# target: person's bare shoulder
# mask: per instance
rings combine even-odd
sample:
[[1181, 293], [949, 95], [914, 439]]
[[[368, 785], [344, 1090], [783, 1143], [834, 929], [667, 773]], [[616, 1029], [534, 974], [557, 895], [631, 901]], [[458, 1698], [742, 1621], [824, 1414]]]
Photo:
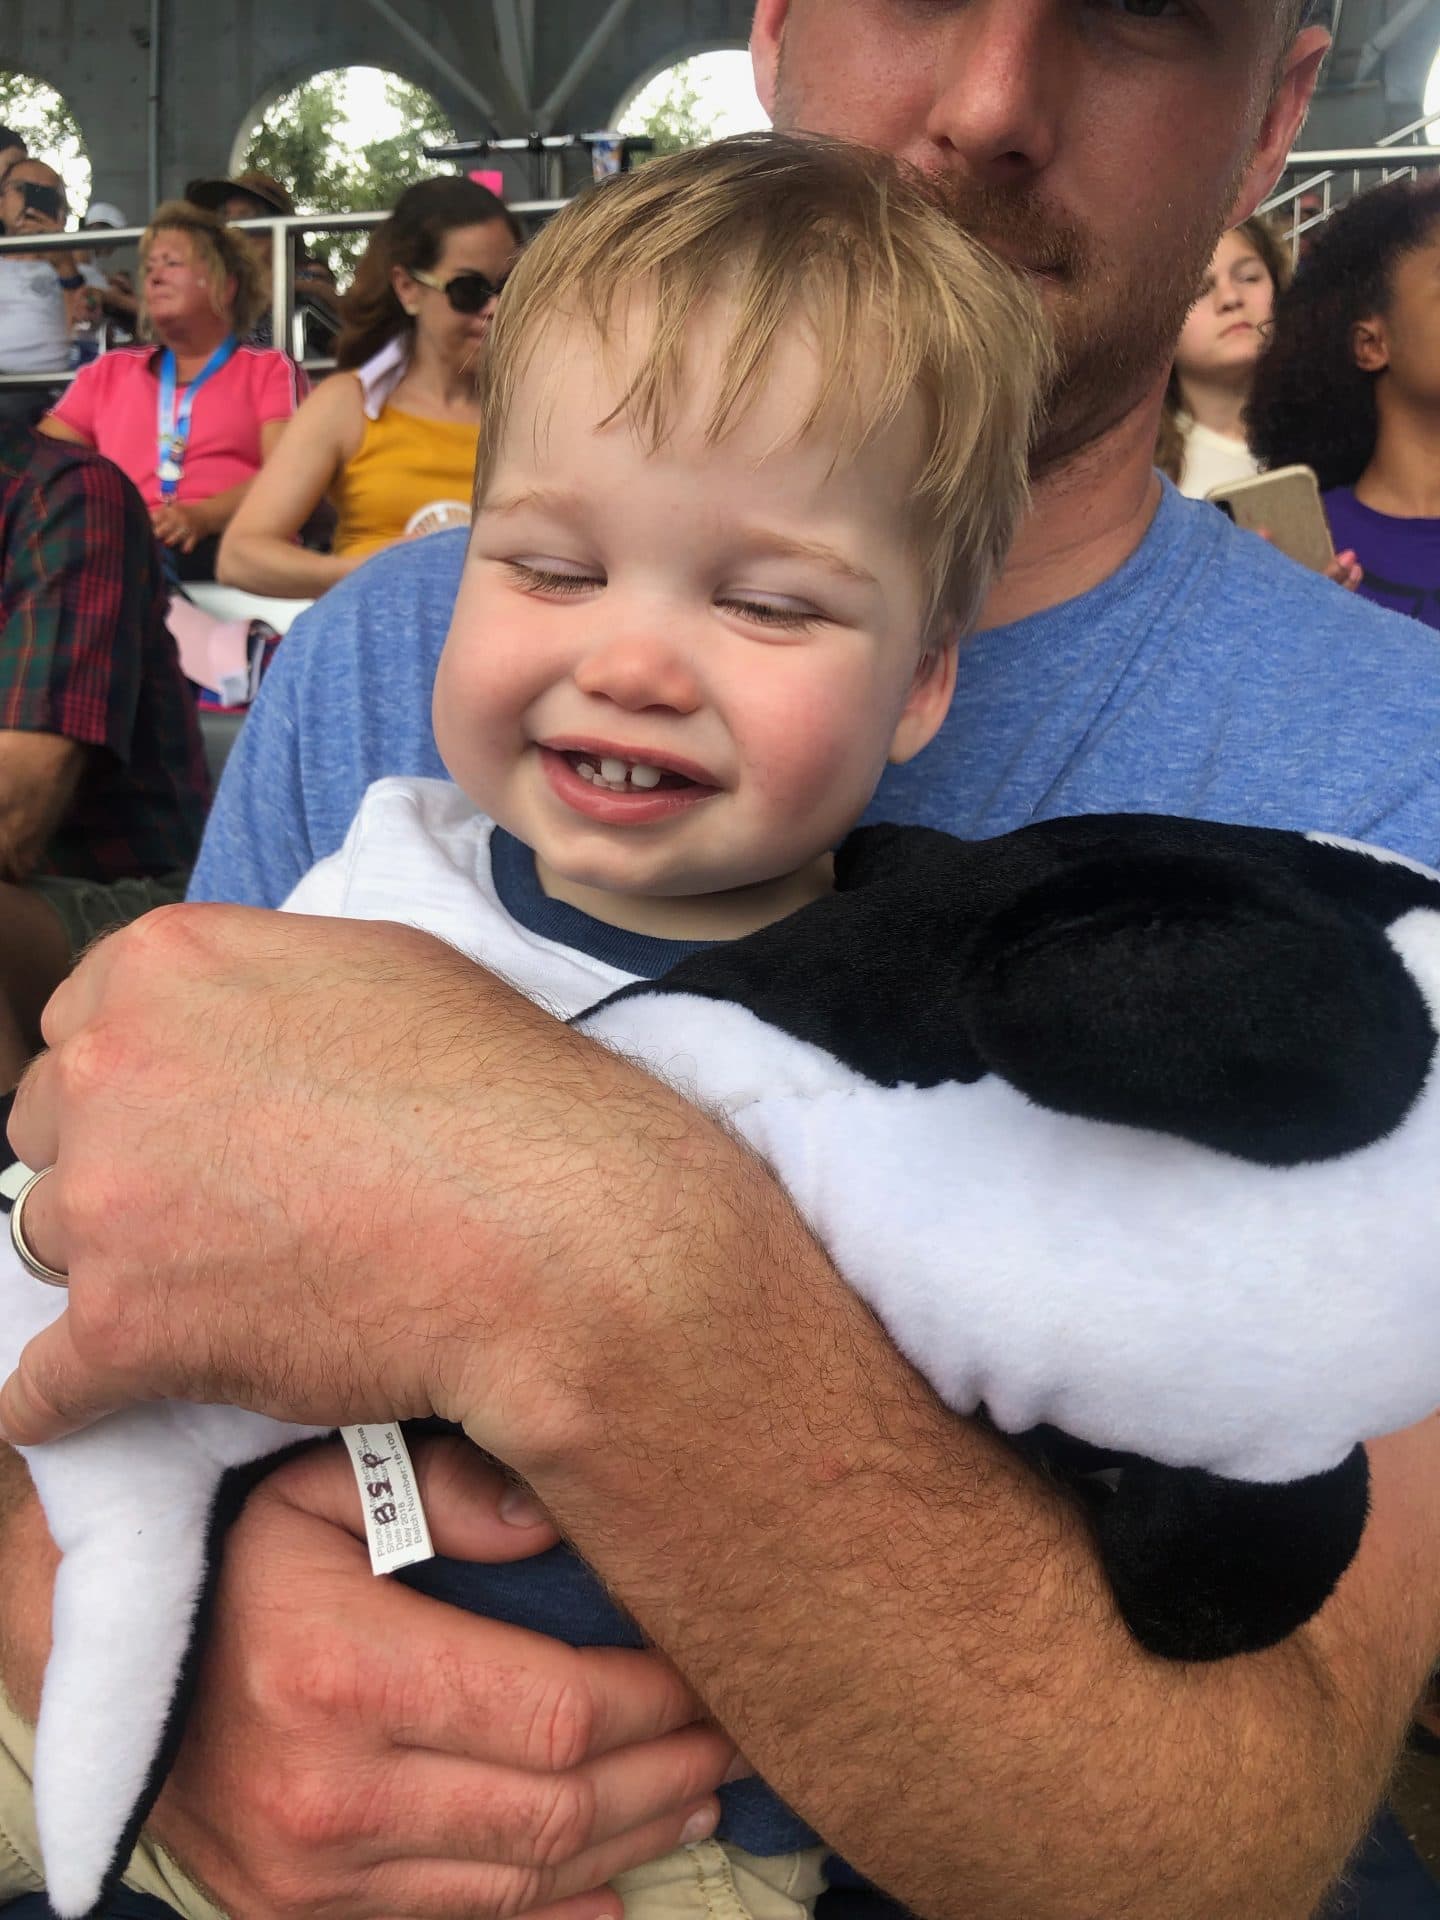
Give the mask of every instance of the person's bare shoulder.
[[333, 452], [337, 463], [348, 461], [358, 451], [364, 432], [365, 420], [360, 382], [353, 373], [343, 371], [332, 374], [317, 385], [298, 407], [287, 429], [287, 437], [302, 437], [325, 443]]

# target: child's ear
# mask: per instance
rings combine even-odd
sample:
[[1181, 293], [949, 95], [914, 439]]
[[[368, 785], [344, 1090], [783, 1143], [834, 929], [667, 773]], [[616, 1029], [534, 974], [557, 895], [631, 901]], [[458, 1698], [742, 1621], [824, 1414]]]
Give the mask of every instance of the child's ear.
[[936, 638], [921, 656], [894, 734], [888, 756], [890, 764], [901, 764], [911, 759], [927, 745], [939, 730], [950, 707], [955, 687], [959, 649], [953, 639]]
[[1389, 366], [1388, 342], [1383, 319], [1377, 315], [1355, 322], [1351, 330], [1350, 341], [1353, 360], [1361, 370], [1377, 373], [1384, 371]]

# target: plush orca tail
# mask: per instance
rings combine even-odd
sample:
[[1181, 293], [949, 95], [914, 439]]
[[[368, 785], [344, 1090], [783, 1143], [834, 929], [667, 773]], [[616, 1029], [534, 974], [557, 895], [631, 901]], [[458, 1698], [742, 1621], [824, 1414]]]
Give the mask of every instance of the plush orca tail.
[[83, 1432], [25, 1453], [60, 1554], [52, 1613], [53, 1634], [36, 1733], [34, 1804], [49, 1901], [59, 1920], [80, 1920], [103, 1909], [113, 1894], [175, 1754], [227, 1527], [252, 1485], [288, 1452], [311, 1443], [325, 1430], [298, 1427], [232, 1408], [164, 1403], [122, 1412]]
[[118, 1422], [106, 1422], [92, 1437], [129, 1456], [154, 1502], [152, 1516], [139, 1526], [132, 1511], [104, 1525], [91, 1508], [84, 1533], [66, 1548], [57, 1573], [53, 1611], [54, 1646], [46, 1673], [36, 1737], [34, 1803], [49, 1901], [60, 1920], [80, 1920], [100, 1904], [124, 1867], [157, 1785], [157, 1763], [179, 1695], [180, 1678], [205, 1580], [210, 1514], [222, 1472], [193, 1450], [168, 1460], [157, 1459], [152, 1436], [145, 1446], [107, 1431]]

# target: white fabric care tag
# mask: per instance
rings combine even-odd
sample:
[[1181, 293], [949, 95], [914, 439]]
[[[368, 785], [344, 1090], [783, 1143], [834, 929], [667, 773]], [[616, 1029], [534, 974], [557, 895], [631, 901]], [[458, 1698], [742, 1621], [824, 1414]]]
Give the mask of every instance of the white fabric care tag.
[[377, 1575], [388, 1574], [435, 1556], [420, 1497], [414, 1467], [399, 1424], [392, 1426], [351, 1425], [340, 1429], [360, 1491], [372, 1571]]

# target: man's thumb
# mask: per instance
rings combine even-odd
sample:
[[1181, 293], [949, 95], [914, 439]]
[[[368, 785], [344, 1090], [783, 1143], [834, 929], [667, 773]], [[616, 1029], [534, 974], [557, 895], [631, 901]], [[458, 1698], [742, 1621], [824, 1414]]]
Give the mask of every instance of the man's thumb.
[[69, 1310], [31, 1340], [21, 1355], [17, 1368], [0, 1390], [0, 1436], [13, 1445], [28, 1446], [50, 1441], [88, 1426], [123, 1403], [123, 1398], [105, 1396], [89, 1380], [71, 1337]]

